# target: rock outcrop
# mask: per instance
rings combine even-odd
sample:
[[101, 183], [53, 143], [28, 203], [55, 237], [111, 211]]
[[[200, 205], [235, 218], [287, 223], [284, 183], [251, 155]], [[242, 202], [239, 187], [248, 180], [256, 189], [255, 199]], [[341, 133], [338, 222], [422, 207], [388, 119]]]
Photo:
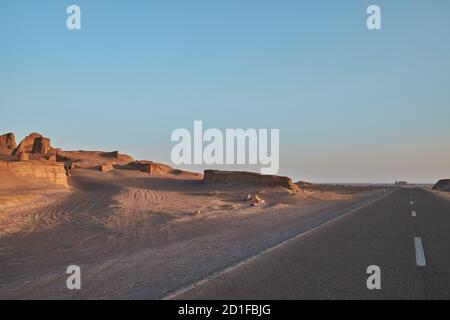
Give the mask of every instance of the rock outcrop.
[[78, 169], [82, 169], [99, 170], [103, 172], [107, 172], [117, 169], [134, 170], [144, 172], [153, 175], [176, 175], [180, 177], [191, 178], [201, 178], [201, 174], [178, 170], [166, 165], [150, 161], [135, 161], [132, 157], [125, 154], [121, 154], [117, 151], [108, 152], [98, 151], [86, 151], [82, 150], [74, 151], [64, 151], [52, 147], [49, 138], [44, 137], [38, 133], [32, 133], [24, 138], [17, 147], [13, 133], [2, 135], [0, 141], [0, 161], [5, 161], [9, 163], [11, 167], [18, 176], [27, 177], [44, 178], [55, 183], [67, 185], [67, 177], [71, 175], [72, 171]]
[[231, 171], [205, 170], [204, 172], [203, 181], [206, 183], [211, 183], [213, 184], [218, 183], [222, 184], [243, 185], [257, 186], [268, 187], [275, 187], [280, 186], [292, 190], [297, 190], [298, 186], [294, 184], [290, 178], [281, 176], [271, 175], [263, 175], [256, 173], [249, 172]]
[[443, 180], [439, 180], [433, 187], [433, 190], [444, 191], [449, 191], [450, 193], [450, 179], [441, 179]]
[[139, 161], [134, 161], [127, 164], [123, 166], [118, 166], [119, 169], [135, 170], [147, 173], [154, 175], [175, 174], [181, 173], [181, 171], [173, 168], [167, 165], [158, 163], [151, 161], [147, 161], [141, 160]]
[[19, 153], [17, 157], [18, 161], [26, 161], [30, 160], [29, 153], [22, 152], [20, 153]]
[[0, 135], [0, 153], [7, 155], [11, 155], [16, 147], [16, 143], [15, 136], [13, 133], [6, 133], [8, 134]]
[[257, 195], [247, 194], [243, 199], [243, 201], [246, 201], [250, 203], [250, 206], [256, 207], [257, 206], [265, 204], [266, 202], [265, 200], [260, 197], [262, 196]]
[[99, 167], [100, 169], [100, 171], [104, 172], [108, 172], [114, 170], [114, 166], [110, 164], [104, 164]]
[[42, 137], [39, 137], [34, 140], [34, 142], [33, 147], [31, 153], [45, 155], [45, 154], [49, 154], [53, 149], [50, 144], [50, 139]]
[[111, 152], [93, 151], [86, 151], [81, 150], [77, 151], [59, 151], [57, 155], [57, 162], [70, 162], [74, 164], [77, 168], [92, 168], [96, 169], [104, 165], [124, 165], [129, 163], [133, 161], [133, 157], [123, 154], [121, 154], [116, 151]]
[[115, 169], [130, 170], [138, 171], [147, 173], [151, 175], [162, 175], [160, 176], [169, 175], [175, 175], [179, 177], [200, 178], [202, 177], [202, 174], [172, 168], [171, 166], [151, 161], [141, 160], [137, 160], [124, 165], [114, 165]]
[[13, 155], [18, 155], [22, 153], [27, 153], [44, 156], [52, 153], [55, 149], [52, 148], [50, 144], [50, 139], [44, 137], [38, 133], [32, 133], [24, 138], [17, 147], [13, 150]]
[[314, 185], [311, 183], [304, 181], [301, 180], [295, 183], [298, 187], [303, 188], [313, 187]]
[[4, 169], [9, 170], [15, 177], [32, 178], [38, 179], [61, 185], [68, 187], [68, 179], [64, 168], [64, 164], [60, 163], [52, 163], [45, 161], [28, 161], [24, 162], [4, 161], [0, 161], [0, 167]]

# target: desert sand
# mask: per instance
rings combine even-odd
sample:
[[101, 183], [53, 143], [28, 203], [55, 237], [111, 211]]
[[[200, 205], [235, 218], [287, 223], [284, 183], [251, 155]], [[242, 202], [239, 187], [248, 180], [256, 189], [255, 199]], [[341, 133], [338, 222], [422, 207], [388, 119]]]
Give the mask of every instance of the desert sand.
[[[294, 188], [273, 185], [274, 180], [286, 184], [286, 179], [270, 179], [270, 186], [224, 182], [222, 174], [218, 182], [204, 180], [202, 174], [182, 171], [150, 161], [135, 161], [132, 157], [115, 152], [87, 151], [63, 151], [52, 148], [47, 138], [35, 136], [38, 142], [16, 144], [5, 138], [0, 175], [0, 299], [160, 299], [179, 289], [260, 252], [334, 217], [351, 208], [379, 196], [384, 190], [376, 187], [326, 186], [298, 182]], [[82, 289], [70, 291], [66, 287], [66, 268], [71, 264], [80, 265], [82, 272]], [[61, 172], [67, 175], [67, 184], [61, 181]], [[18, 154], [28, 154], [20, 160]]]

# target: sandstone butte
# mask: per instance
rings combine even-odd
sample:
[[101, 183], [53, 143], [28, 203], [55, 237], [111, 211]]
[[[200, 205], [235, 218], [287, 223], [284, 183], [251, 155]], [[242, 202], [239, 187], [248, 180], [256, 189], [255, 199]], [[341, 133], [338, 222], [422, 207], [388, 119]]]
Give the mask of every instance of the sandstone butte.
[[119, 169], [131, 170], [135, 170], [147, 173], [154, 175], [182, 175], [201, 176], [201, 174], [184, 171], [172, 168], [171, 166], [151, 161], [141, 160], [133, 161], [124, 165], [120, 165], [114, 166]]
[[33, 178], [45, 180], [49, 182], [68, 187], [68, 180], [66, 171], [63, 163], [59, 163], [53, 161], [58, 150], [51, 147], [50, 140], [37, 133], [33, 133], [24, 138], [17, 147], [16, 143], [14, 133], [9, 133], [0, 136], [0, 167], [5, 176], [14, 176], [24, 178]]
[[443, 180], [439, 180], [433, 187], [433, 190], [446, 191], [450, 191], [450, 179], [441, 179]]
[[2, 171], [17, 177], [26, 178], [40, 179], [56, 184], [68, 187], [68, 179], [65, 168], [63, 163], [57, 163], [45, 162], [37, 160], [27, 161], [6, 161], [0, 160], [0, 168]]
[[280, 186], [292, 190], [297, 190], [298, 186], [292, 182], [290, 178], [281, 176], [271, 175], [263, 175], [256, 173], [240, 171], [230, 171], [208, 170], [204, 171], [203, 181], [206, 183], [211, 183], [213, 184], [218, 183], [222, 184], [245, 185], [254, 186], [273, 187]]

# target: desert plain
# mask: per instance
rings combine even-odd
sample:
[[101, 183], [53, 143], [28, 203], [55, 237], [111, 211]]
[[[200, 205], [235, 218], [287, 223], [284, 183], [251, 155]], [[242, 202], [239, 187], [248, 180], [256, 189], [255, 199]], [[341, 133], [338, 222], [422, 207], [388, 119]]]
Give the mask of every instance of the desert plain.
[[[0, 299], [163, 299], [184, 288], [339, 216], [345, 212], [386, 194], [386, 186], [321, 185], [299, 181], [294, 183], [288, 177], [266, 176], [245, 172], [206, 171], [202, 173], [189, 172], [151, 161], [136, 161], [130, 156], [114, 151], [67, 151], [52, 147], [49, 140], [36, 132], [24, 138], [17, 146], [14, 133], [0, 136]], [[82, 290], [70, 290], [66, 287], [67, 269], [71, 264], [80, 266], [82, 273]]]

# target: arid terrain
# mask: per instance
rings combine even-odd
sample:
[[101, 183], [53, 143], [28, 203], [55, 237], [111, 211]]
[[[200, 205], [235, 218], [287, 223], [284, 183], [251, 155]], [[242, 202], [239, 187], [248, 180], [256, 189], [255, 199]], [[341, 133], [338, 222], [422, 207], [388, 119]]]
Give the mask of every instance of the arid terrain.
[[[235, 172], [231, 173], [210, 171], [206, 180], [202, 174], [182, 171], [149, 161], [135, 161], [129, 156], [113, 152], [64, 151], [50, 147], [50, 140], [39, 135], [34, 135], [16, 146], [11, 137], [1, 136], [0, 180], [0, 299], [39, 299], [160, 299], [175, 291], [325, 222], [356, 206], [383, 195], [387, 190], [377, 187], [315, 185], [303, 182], [295, 184], [285, 177], [264, 177], [254, 174]], [[82, 271], [82, 289], [70, 291], [66, 287], [66, 267], [74, 264], [80, 266]]]

